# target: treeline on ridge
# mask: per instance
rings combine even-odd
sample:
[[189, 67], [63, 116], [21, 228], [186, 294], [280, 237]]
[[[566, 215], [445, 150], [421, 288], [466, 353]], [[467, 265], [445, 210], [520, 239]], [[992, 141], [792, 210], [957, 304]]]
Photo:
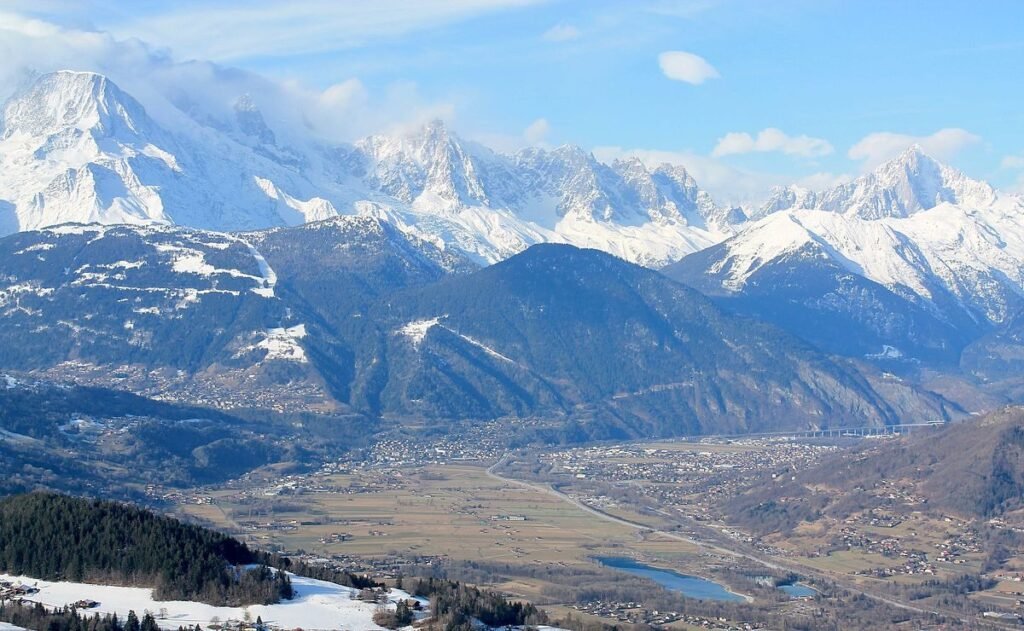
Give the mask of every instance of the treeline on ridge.
[[256, 552], [231, 537], [127, 505], [108, 501], [88, 500], [50, 493], [33, 493], [0, 499], [0, 572], [26, 575], [45, 580], [61, 580], [151, 586], [156, 598], [166, 600], [196, 600], [216, 605], [270, 604], [294, 596], [288, 574], [268, 569], [278, 560], [265, 553]]

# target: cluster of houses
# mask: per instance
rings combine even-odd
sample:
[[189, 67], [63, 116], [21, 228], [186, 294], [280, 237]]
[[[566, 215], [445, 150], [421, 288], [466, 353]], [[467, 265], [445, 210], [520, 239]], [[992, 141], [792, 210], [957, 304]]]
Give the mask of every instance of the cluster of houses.
[[24, 600], [28, 597], [39, 592], [39, 588], [18, 582], [17, 583], [5, 580], [0, 580], [0, 601], [5, 600], [15, 602], [20, 602]]
[[[802, 470], [820, 461], [825, 454], [835, 451], [835, 446], [813, 444], [774, 437], [751, 437], [734, 440], [706, 438], [692, 444], [692, 448], [681, 449], [672, 444], [659, 445], [625, 444], [580, 447], [554, 451], [544, 455], [553, 475], [562, 475], [581, 480], [598, 480], [642, 493], [659, 506], [683, 506], [688, 514], [706, 519], [717, 516], [720, 499], [733, 497], [750, 482]], [[641, 479], [645, 484], [635, 485]]]
[[683, 624], [690, 628], [712, 629], [718, 631], [755, 631], [763, 628], [749, 623], [735, 622], [723, 617], [689, 614], [671, 611], [646, 610], [637, 603], [633, 602], [593, 601], [572, 606], [573, 609], [587, 614], [630, 624], [643, 624], [660, 628], [665, 625]]
[[[13, 582], [8, 580], [0, 579], [0, 601], [8, 601], [17, 603], [28, 602], [32, 602], [30, 597], [40, 592], [39, 588], [33, 585], [29, 585], [19, 582]], [[92, 609], [99, 606], [100, 602], [90, 599], [82, 599], [70, 604], [77, 609]]]

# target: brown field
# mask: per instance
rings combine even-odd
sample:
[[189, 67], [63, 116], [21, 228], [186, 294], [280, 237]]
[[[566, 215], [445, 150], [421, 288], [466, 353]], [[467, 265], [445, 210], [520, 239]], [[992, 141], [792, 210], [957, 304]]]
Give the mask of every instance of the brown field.
[[[620, 555], [633, 553], [670, 562], [677, 567], [698, 550], [695, 546], [655, 535], [642, 536], [636, 529], [600, 519], [543, 490], [516, 485], [491, 478], [481, 466], [457, 465], [431, 467], [403, 473], [396, 487], [367, 493], [313, 492], [275, 498], [287, 506], [270, 514], [255, 512], [249, 516], [249, 505], [236, 491], [215, 492], [213, 505], [181, 505], [179, 510], [260, 545], [327, 555], [340, 554], [373, 557], [393, 554], [443, 556], [456, 560], [492, 560], [518, 564], [541, 563], [590, 564], [588, 557], [604, 553]], [[323, 478], [323, 486], [342, 491], [361, 482], [356, 477], [340, 475]], [[521, 582], [499, 586], [509, 592], [529, 596], [540, 586]], [[322, 543], [334, 533], [351, 535], [350, 541]], [[277, 528], [246, 529], [244, 523], [274, 524]], [[506, 516], [523, 516], [524, 521], [506, 521]], [[624, 510], [624, 516], [636, 517]]]

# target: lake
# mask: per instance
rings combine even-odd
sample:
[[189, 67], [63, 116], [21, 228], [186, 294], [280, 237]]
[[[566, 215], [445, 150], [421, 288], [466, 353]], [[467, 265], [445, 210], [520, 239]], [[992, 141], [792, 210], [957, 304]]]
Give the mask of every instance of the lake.
[[652, 567], [629, 558], [621, 557], [594, 557], [601, 565], [652, 580], [669, 590], [681, 593], [687, 597], [704, 600], [727, 601], [742, 601], [747, 600], [742, 596], [730, 591], [720, 584], [703, 578], [686, 575], [669, 570]]

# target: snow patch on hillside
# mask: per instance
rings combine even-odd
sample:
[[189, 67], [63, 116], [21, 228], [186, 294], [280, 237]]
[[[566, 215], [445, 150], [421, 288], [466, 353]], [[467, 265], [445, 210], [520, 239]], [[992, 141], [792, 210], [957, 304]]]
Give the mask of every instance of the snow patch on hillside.
[[452, 331], [447, 327], [443, 327], [447, 330], [450, 331], [467, 342], [479, 348], [489, 355], [502, 361], [516, 365], [520, 365], [516, 361], [502, 354], [472, 337]]
[[247, 247], [257, 264], [261, 278], [260, 286], [252, 289], [251, 292], [269, 299], [275, 297], [275, 289], [277, 282], [277, 275], [257, 248], [247, 241], [240, 239], [238, 240]]
[[268, 330], [266, 338], [258, 343], [256, 347], [267, 351], [265, 359], [270, 360], [277, 360], [292, 361], [300, 363], [308, 363], [308, 359], [304, 349], [298, 342], [307, 336], [305, 324], [300, 324], [295, 326], [284, 328], [273, 328]]
[[425, 338], [430, 329], [440, 323], [441, 317], [412, 321], [404, 325], [396, 330], [396, 334], [404, 336], [408, 338], [412, 344], [417, 350]]

